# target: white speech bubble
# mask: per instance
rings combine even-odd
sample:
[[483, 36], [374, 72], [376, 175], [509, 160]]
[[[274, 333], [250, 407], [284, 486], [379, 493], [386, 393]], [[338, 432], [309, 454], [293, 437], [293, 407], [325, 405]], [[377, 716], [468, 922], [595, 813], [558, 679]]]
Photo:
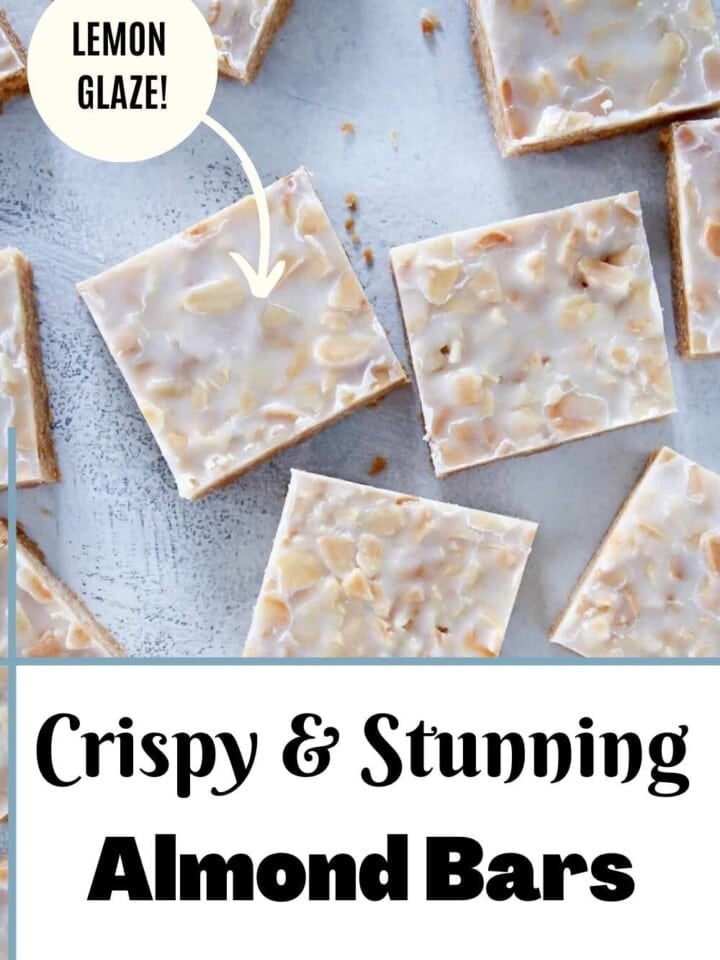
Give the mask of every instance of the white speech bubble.
[[94, 159], [113, 162], [138, 162], [163, 154], [183, 142], [202, 123], [212, 101], [217, 83], [217, 51], [211, 30], [201, 11], [189, 0], [54, 0], [40, 19], [28, 49], [28, 79], [33, 100], [45, 124], [68, 146]]

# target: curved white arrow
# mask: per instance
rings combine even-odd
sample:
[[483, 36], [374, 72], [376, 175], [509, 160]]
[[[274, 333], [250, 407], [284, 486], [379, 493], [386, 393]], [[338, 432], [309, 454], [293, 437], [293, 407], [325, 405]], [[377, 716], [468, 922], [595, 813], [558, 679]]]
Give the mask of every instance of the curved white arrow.
[[282, 277], [285, 267], [285, 262], [280, 260], [270, 272], [270, 218], [266, 195], [259, 175], [250, 157], [238, 141], [218, 122], [209, 116], [205, 116], [203, 122], [223, 139], [238, 157], [251, 186], [256, 202], [259, 222], [260, 246], [257, 271], [241, 254], [232, 252], [230, 256], [246, 277], [252, 293], [256, 298], [267, 299]]

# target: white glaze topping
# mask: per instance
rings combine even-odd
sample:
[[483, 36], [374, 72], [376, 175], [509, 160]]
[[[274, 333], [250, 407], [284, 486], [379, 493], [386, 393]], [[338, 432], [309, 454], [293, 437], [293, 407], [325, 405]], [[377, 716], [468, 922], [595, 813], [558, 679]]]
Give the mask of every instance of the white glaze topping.
[[290, 487], [245, 649], [245, 656], [290, 657], [493, 657], [499, 654], [537, 528], [535, 524], [293, 470]]
[[490, 47], [509, 151], [624, 126], [717, 104], [720, 100], [720, 51], [716, 21], [710, 0], [473, 0]]
[[667, 448], [659, 452], [623, 508], [613, 529], [591, 564], [569, 606], [550, 639], [583, 655], [598, 657], [720, 657], [720, 477]]
[[20, 271], [23, 259], [19, 251], [8, 249], [0, 251], [0, 488], [6, 487], [8, 472], [8, 427], [16, 427], [17, 459], [17, 478], [19, 483], [40, 483], [43, 479], [39, 459], [31, 380], [25, 341], [26, 319], [22, 300]]
[[248, 79], [247, 70], [248, 64], [261, 37], [264, 26], [278, 4], [278, 0], [194, 0], [210, 24], [215, 38], [221, 70], [244, 80]]
[[253, 298], [243, 275], [228, 254], [240, 251], [252, 264], [257, 260], [259, 244], [255, 199], [246, 199], [138, 257], [78, 287], [149, 424], [184, 497], [194, 499], [346, 413], [407, 380], [372, 309], [313, 188], [308, 173], [302, 169], [266, 189], [272, 228], [271, 265], [282, 259], [286, 265], [282, 280], [266, 301]]
[[24, 70], [24, 65], [21, 59], [1, 25], [0, 27], [0, 84]]
[[540, 450], [564, 442], [673, 413], [674, 395], [662, 317], [637, 194], [629, 194], [395, 248], [391, 254], [435, 469], [439, 476], [500, 458]]
[[673, 128], [672, 138], [678, 185], [678, 210], [681, 256], [687, 306], [687, 345], [689, 353], [699, 356], [720, 352], [720, 121], [712, 119], [681, 124]]
[[[17, 560], [17, 655], [21, 657], [102, 658], [110, 655], [100, 636], [89, 623], [81, 621], [68, 601], [54, 585], [53, 578], [42, 565], [22, 544], [18, 543]], [[7, 577], [8, 555], [7, 545], [4, 541], [0, 546], [0, 608], [1, 646], [6, 650], [8, 639], [7, 608]]]

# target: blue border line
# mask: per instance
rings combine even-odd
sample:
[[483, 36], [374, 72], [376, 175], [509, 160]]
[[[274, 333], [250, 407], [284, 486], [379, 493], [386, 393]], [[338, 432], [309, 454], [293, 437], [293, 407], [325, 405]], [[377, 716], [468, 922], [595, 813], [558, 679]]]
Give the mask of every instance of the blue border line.
[[17, 625], [16, 597], [17, 585], [16, 577], [17, 563], [17, 441], [15, 428], [9, 428], [8, 434], [7, 524], [8, 528], [7, 602], [8, 664], [8, 724], [9, 728], [8, 761], [9, 788], [8, 795], [8, 851], [9, 873], [8, 904], [8, 957], [12, 960], [16, 957], [16, 894], [17, 872], [16, 844], [17, 832], [16, 771], [16, 647]]
[[419, 668], [437, 666], [469, 666], [481, 668], [495, 668], [521, 666], [569, 667], [583, 668], [589, 666], [606, 667], [631, 666], [672, 666], [697, 667], [720, 666], [720, 658], [565, 658], [561, 659], [545, 658], [517, 658], [495, 659], [471, 658], [450, 658], [424, 659], [395, 657], [389, 658], [297, 658], [291, 659], [267, 658], [221, 658], [213, 657], [195, 658], [160, 657], [138, 658], [81, 659], [37, 658], [16, 661], [22, 667], [46, 666], [91, 668], [112, 667], [162, 666], [225, 667], [241, 666], [245, 667], [268, 666], [287, 668], [327, 666], [411, 666]]

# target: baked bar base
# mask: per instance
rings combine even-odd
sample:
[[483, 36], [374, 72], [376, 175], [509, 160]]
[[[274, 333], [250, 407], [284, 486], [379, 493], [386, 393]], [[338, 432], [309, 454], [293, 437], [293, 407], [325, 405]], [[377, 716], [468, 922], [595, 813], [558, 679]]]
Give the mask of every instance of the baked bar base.
[[623, 518], [631, 506], [634, 498], [642, 482], [649, 471], [663, 451], [663, 448], [658, 448], [649, 458], [624, 502], [619, 509], [611, 525], [590, 559], [588, 561], [584, 572], [572, 592], [565, 606], [551, 626], [548, 632], [549, 641], [569, 650], [578, 656], [583, 656], [575, 650], [553, 640], [553, 636], [575, 603], [593, 573], [600, 556]]
[[15, 96], [29, 93], [26, 71], [24, 67], [26, 63], [26, 54], [23, 46], [10, 24], [4, 11], [0, 8], [0, 28], [4, 32], [13, 48], [20, 58], [23, 64], [23, 69], [0, 81], [0, 110], [3, 104]]
[[667, 174], [666, 183], [669, 231], [671, 243], [673, 303], [678, 352], [684, 359], [695, 360], [702, 360], [720, 357], [720, 352], [697, 353], [692, 350], [689, 327], [689, 304], [685, 281], [683, 250], [681, 236], [679, 203], [680, 189], [676, 156], [673, 144], [673, 128], [660, 133], [660, 142], [667, 155]]
[[[42, 475], [41, 483], [56, 483], [61, 479], [52, 438], [51, 419], [48, 391], [43, 369], [39, 332], [39, 326], [33, 289], [33, 273], [31, 264], [23, 257], [18, 257], [17, 261], [24, 318], [23, 333], [27, 357], [38, 450], [38, 460]], [[37, 486], [39, 483], [26, 483], [22, 482], [17, 485], [21, 487]]]
[[229, 65], [220, 61], [219, 72], [223, 75], [235, 79], [246, 85], [252, 82], [257, 74], [277, 33], [285, 23], [291, 11], [294, 0], [279, 0], [272, 13], [264, 23], [260, 34], [257, 38], [250, 57], [243, 72], [234, 69]]
[[[32, 571], [68, 606], [78, 621], [90, 631], [109, 657], [125, 658], [129, 655], [108, 630], [96, 620], [82, 600], [50, 571], [45, 562], [44, 554], [37, 544], [18, 526], [17, 533], [18, 547], [23, 549], [25, 558]], [[5, 518], [0, 518], [0, 547], [8, 547], [8, 526]]]
[[501, 153], [506, 158], [535, 153], [553, 152], [568, 147], [600, 141], [622, 135], [635, 134], [672, 122], [713, 115], [720, 107], [720, 100], [697, 108], [670, 110], [662, 114], [612, 126], [589, 130], [572, 131], [556, 137], [547, 138], [537, 142], [517, 143], [510, 135], [505, 122], [505, 114], [500, 100], [499, 85], [486, 31], [476, 6], [471, 3], [471, 26], [473, 51], [486, 97]]

